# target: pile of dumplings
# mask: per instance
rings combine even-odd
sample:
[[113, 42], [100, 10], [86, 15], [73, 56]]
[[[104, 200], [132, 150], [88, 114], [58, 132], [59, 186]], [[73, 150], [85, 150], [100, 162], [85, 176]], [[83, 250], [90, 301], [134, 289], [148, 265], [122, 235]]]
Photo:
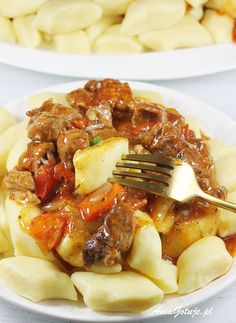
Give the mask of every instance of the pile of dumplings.
[[85, 54], [94, 53], [102, 54], [123, 53], [138, 53], [150, 51], [162, 51], [211, 45], [217, 43], [228, 43], [233, 42], [233, 35], [235, 30], [236, 0], [103, 0], [0, 0], [0, 41], [15, 43], [28, 48], [42, 48], [65, 52]]

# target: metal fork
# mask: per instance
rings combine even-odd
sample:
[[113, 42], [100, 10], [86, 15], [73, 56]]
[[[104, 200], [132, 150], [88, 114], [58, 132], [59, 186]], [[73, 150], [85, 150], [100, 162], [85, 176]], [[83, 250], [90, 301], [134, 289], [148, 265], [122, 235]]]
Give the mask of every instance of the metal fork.
[[[197, 181], [193, 168], [187, 163], [178, 159], [166, 158], [159, 155], [130, 154], [126, 155], [122, 155], [121, 159], [126, 162], [118, 162], [116, 165], [117, 169], [113, 171], [114, 178], [109, 179], [110, 182], [128, 186], [139, 189], [170, 198], [183, 203], [187, 202], [194, 198], [200, 198], [218, 207], [226, 209], [230, 211], [236, 212], [236, 204], [219, 199], [204, 192], [200, 187]], [[137, 170], [135, 172], [131, 170]]]

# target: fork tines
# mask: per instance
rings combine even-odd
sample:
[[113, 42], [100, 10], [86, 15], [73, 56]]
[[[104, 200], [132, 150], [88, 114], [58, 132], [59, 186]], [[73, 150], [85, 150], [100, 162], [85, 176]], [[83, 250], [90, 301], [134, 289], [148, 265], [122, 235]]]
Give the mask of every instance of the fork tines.
[[[176, 164], [176, 160], [161, 157], [158, 155], [149, 155], [130, 154], [126, 155], [122, 155], [122, 160], [127, 162], [118, 162], [116, 165], [117, 168], [123, 168], [120, 170], [113, 170], [114, 179], [109, 179], [110, 182], [115, 182], [120, 184], [162, 195], [166, 195], [166, 190], [169, 185], [172, 173]], [[135, 172], [131, 170], [133, 169], [142, 172]]]

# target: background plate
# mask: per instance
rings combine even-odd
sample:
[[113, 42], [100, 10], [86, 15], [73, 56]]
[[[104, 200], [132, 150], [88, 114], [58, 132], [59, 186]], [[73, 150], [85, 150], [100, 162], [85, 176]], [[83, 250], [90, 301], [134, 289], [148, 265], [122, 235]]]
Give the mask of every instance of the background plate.
[[[153, 318], [161, 316], [161, 311], [166, 311], [170, 312], [179, 308], [190, 307], [202, 302], [218, 293], [236, 281], [236, 260], [228, 273], [214, 281], [204, 288], [187, 295], [179, 296], [172, 295], [165, 297], [163, 301], [158, 305], [140, 314], [112, 314], [95, 312], [86, 307], [80, 302], [75, 303], [67, 301], [46, 301], [38, 303], [33, 303], [16, 295], [0, 282], [0, 297], [5, 300], [28, 310], [52, 317], [64, 319], [72, 321], [89, 322], [118, 322], [143, 320], [149, 318]], [[217, 137], [228, 143], [236, 145], [236, 123], [225, 115], [206, 104], [181, 93], [165, 88], [144, 83], [134, 82], [129, 82], [132, 89], [144, 89], [158, 91], [163, 97], [165, 106], [174, 107], [184, 115], [192, 115], [199, 118], [202, 130], [207, 134], [213, 137]], [[5, 105], [19, 120], [24, 118], [25, 113], [27, 110], [27, 96]], [[45, 89], [41, 91], [67, 92], [84, 85], [84, 82], [77, 82], [69, 83]]]
[[19, 46], [5, 43], [0, 43], [0, 62], [27, 69], [40, 72], [59, 75], [83, 78], [105, 78], [105, 77], [138, 80], [159, 80], [176, 79], [204, 75], [230, 70], [236, 68], [236, 45], [231, 44], [217, 45], [188, 49], [183, 49], [165, 52], [154, 52], [138, 54], [122, 55], [99, 55], [93, 54], [89, 55], [67, 54], [44, 50], [34, 49], [27, 49]]

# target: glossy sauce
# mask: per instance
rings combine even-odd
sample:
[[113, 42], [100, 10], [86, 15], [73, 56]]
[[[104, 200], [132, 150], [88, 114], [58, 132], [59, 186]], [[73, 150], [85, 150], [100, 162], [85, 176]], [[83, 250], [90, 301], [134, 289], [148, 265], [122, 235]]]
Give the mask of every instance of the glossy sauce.
[[224, 241], [227, 249], [231, 255], [232, 256], [236, 256], [236, 234], [223, 238]]

